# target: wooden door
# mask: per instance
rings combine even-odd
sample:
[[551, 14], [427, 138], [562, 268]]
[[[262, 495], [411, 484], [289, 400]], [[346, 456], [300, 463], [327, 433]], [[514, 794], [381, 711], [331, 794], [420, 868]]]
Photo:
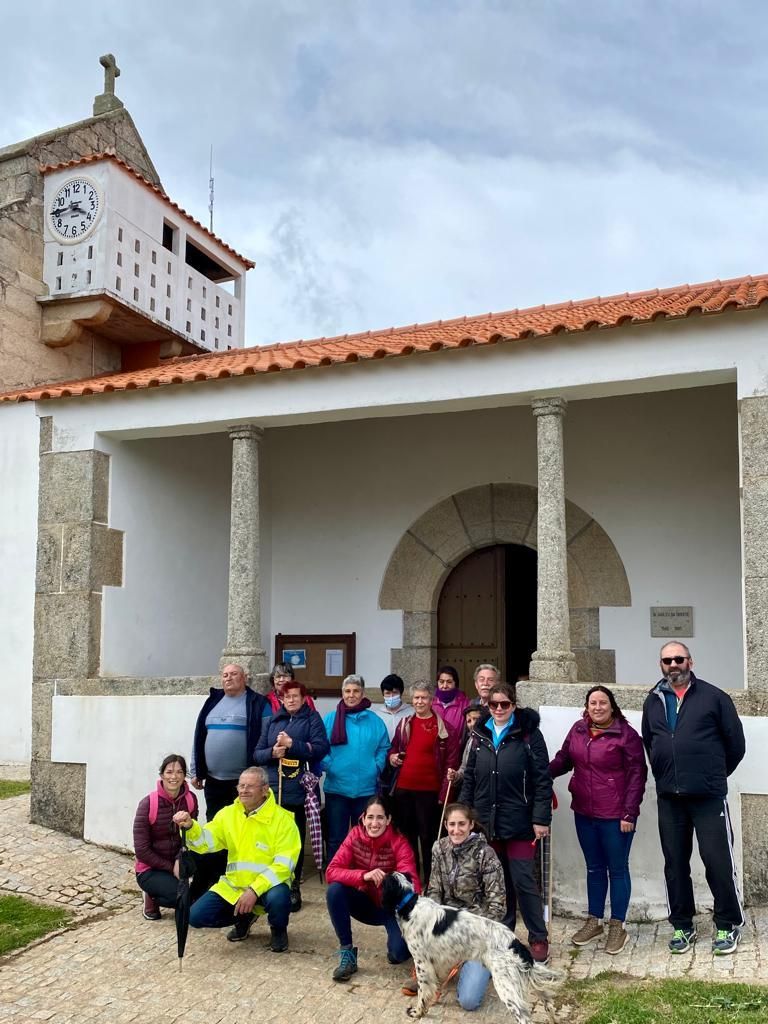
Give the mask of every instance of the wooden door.
[[445, 583], [438, 604], [438, 664], [451, 664], [459, 671], [462, 689], [472, 697], [476, 696], [472, 674], [479, 663], [493, 663], [499, 667], [504, 678], [505, 662], [505, 551], [503, 545], [480, 550], [470, 555], [452, 570]]

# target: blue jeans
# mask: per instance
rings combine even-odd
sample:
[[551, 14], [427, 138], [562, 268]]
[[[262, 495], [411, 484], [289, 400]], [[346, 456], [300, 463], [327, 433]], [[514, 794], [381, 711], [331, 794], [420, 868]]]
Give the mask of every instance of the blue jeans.
[[459, 973], [457, 988], [457, 996], [459, 1003], [464, 1010], [471, 1011], [477, 1010], [481, 1004], [491, 978], [491, 974], [480, 961], [468, 961], [463, 964]]
[[[234, 924], [237, 917], [251, 918], [255, 915], [235, 915], [233, 906], [216, 893], [210, 890], [192, 905], [190, 912], [190, 927], [195, 928], [219, 928]], [[269, 924], [272, 928], [283, 929], [287, 927], [290, 911], [290, 891], [288, 885], [280, 884], [271, 888], [259, 897], [257, 904], [266, 910]]]
[[330, 862], [349, 832], [351, 827], [357, 823], [365, 808], [369, 795], [357, 797], [348, 797], [333, 793], [325, 793], [326, 842], [326, 865]]
[[606, 900], [610, 880], [611, 919], [625, 921], [631, 893], [631, 880], [629, 870], [629, 856], [634, 832], [621, 832], [619, 819], [594, 819], [575, 813], [575, 822], [578, 839], [583, 852], [587, 869], [588, 914], [599, 919], [604, 917]]
[[408, 959], [410, 954], [394, 915], [377, 906], [365, 893], [335, 881], [328, 886], [326, 896], [328, 910], [331, 922], [339, 940], [340, 946], [352, 946], [351, 917], [365, 925], [384, 926], [387, 932], [387, 950], [391, 960], [401, 963]]

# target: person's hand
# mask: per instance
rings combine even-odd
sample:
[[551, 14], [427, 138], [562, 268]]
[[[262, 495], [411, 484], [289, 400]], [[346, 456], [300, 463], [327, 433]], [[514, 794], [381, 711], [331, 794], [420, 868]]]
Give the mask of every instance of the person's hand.
[[453, 783], [456, 779], [458, 774], [457, 770], [450, 767], [447, 771], [447, 779], [449, 783]]
[[635, 829], [635, 823], [622, 818], [620, 822], [620, 831], [623, 833], [632, 833]]
[[239, 898], [234, 907], [234, 913], [244, 915], [252, 912], [258, 898], [255, 892], [251, 888], [247, 888]]
[[534, 824], [533, 828], [536, 840], [542, 839], [548, 836], [550, 832], [549, 826]]
[[363, 880], [371, 882], [377, 887], [381, 885], [385, 876], [384, 870], [378, 869], [373, 869], [363, 875]]
[[179, 861], [178, 859], [174, 861], [173, 870], [173, 874], [176, 879], [179, 879], [180, 876], [179, 871]]
[[285, 731], [281, 731], [277, 737], [276, 744], [288, 749], [292, 746], [293, 740]]
[[178, 811], [173, 817], [173, 822], [181, 828], [186, 830], [192, 827], [193, 820], [188, 811]]
[[199, 790], [203, 789], [204, 782], [196, 776], [190, 780], [192, 785], [195, 789]]
[[389, 759], [391, 766], [397, 768], [402, 764], [402, 755], [397, 753], [393, 753], [389, 755]]
[[272, 754], [274, 758], [278, 759], [282, 759], [285, 755], [286, 751], [286, 747], [276, 743], [272, 749]]

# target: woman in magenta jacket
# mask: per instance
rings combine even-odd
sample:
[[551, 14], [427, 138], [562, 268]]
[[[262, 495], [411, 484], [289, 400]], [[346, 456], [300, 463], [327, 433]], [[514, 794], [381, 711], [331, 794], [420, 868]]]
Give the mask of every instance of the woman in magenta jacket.
[[629, 856], [647, 778], [645, 755], [640, 737], [625, 719], [611, 690], [599, 684], [587, 690], [584, 715], [571, 728], [561, 748], [550, 763], [550, 774], [555, 778], [572, 770], [573, 774], [569, 784], [577, 834], [587, 865], [588, 919], [572, 938], [575, 945], [584, 945], [602, 935], [606, 900], [610, 888], [611, 917], [605, 951], [612, 954], [620, 952], [628, 940], [624, 925], [631, 892]]

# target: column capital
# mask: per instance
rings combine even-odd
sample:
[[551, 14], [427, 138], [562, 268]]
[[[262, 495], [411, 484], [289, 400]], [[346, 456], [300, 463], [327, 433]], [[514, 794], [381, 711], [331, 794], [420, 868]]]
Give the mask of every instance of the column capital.
[[565, 417], [567, 406], [567, 400], [559, 396], [550, 396], [552, 397], [536, 398], [531, 401], [533, 416], [554, 416]]
[[264, 429], [254, 424], [237, 424], [228, 426], [228, 431], [230, 439], [250, 439], [258, 441], [263, 437]]

